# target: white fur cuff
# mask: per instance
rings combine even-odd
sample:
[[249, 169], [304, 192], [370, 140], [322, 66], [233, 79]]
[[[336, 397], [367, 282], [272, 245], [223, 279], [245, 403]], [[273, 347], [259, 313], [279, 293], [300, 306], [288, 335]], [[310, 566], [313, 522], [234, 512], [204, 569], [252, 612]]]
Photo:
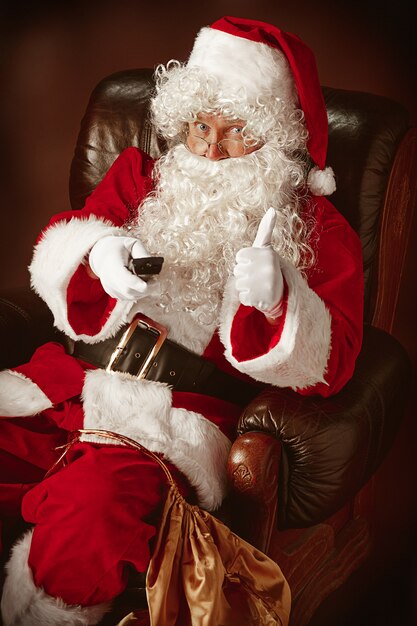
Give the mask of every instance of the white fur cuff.
[[14, 546], [10, 559], [6, 566], [7, 577], [4, 584], [1, 608], [4, 626], [92, 626], [98, 623], [110, 609], [110, 603], [105, 603], [89, 607], [84, 607], [65, 604], [62, 599], [50, 596], [42, 589], [35, 586], [31, 571], [28, 565], [28, 559], [33, 531], [28, 531]]
[[67, 320], [67, 291], [68, 285], [74, 273], [83, 262], [94, 244], [104, 236], [113, 235], [127, 235], [124, 230], [114, 226], [109, 222], [91, 216], [87, 219], [73, 219], [68, 222], [64, 221], [59, 222], [48, 228], [35, 248], [30, 268], [32, 287], [47, 304], [53, 313], [56, 326], [68, 336], [75, 340], [82, 340], [88, 343], [99, 341], [109, 336], [121, 327], [123, 315], [130, 310], [132, 303], [118, 302], [112, 312], [103, 330], [93, 338], [87, 335], [77, 336]]
[[277, 345], [268, 352], [258, 357], [240, 362], [234, 356], [231, 341], [231, 333], [234, 317], [240, 305], [233, 278], [228, 284], [221, 316], [220, 335], [225, 348], [225, 356], [236, 369], [259, 381], [281, 387], [290, 387], [294, 389], [302, 389], [323, 382], [330, 350], [331, 332], [331, 316], [324, 303], [308, 285], [299, 272], [288, 262], [281, 260], [283, 273], [288, 289], [288, 299], [286, 315], [280, 340]]
[[4, 417], [14, 417], [35, 415], [47, 409], [52, 407], [52, 403], [44, 393], [33, 381], [21, 374], [12, 370], [0, 371], [0, 415]]
[[[102, 370], [87, 372], [83, 392], [84, 415], [84, 428], [91, 429], [109, 430], [126, 436], [138, 442], [151, 451], [160, 453], [182, 471], [196, 490], [201, 506], [210, 510], [218, 508], [226, 494], [226, 465], [231, 443], [218, 427], [199, 413], [180, 408], [171, 408], [172, 393], [168, 386], [161, 383], [138, 379], [130, 375], [116, 372], [108, 373]], [[83, 434], [82, 440], [110, 443], [108, 439]]]

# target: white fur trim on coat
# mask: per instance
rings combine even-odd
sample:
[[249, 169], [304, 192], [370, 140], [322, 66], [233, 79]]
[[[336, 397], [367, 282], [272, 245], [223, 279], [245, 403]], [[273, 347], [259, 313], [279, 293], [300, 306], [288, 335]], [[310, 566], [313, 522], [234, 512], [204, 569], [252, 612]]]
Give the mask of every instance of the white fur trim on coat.
[[284, 54], [277, 49], [265, 44], [256, 42], [215, 29], [205, 27], [199, 33], [196, 39], [187, 64], [188, 67], [199, 67], [219, 80], [225, 94], [236, 93], [243, 90], [250, 104], [256, 104], [258, 97], [268, 98], [273, 97], [278, 97], [286, 102], [296, 103], [298, 98], [294, 80], [287, 60]]
[[288, 262], [282, 261], [282, 271], [288, 287], [288, 305], [281, 338], [277, 345], [267, 353], [251, 360], [239, 361], [233, 356], [230, 334], [234, 317], [240, 305], [237, 292], [234, 285], [234, 279], [230, 280], [227, 286], [221, 317], [220, 335], [225, 348], [226, 358], [235, 368], [259, 381], [281, 387], [290, 387], [294, 389], [302, 389], [323, 382], [330, 350], [331, 332], [331, 316], [324, 303], [308, 285], [299, 272]]
[[1, 609], [4, 626], [91, 626], [97, 624], [110, 609], [110, 603], [105, 603], [88, 607], [68, 605], [61, 599], [50, 596], [41, 588], [36, 587], [31, 571], [28, 565], [28, 560], [33, 530], [26, 533], [14, 546], [10, 559], [6, 566], [7, 577], [4, 584]]
[[[95, 370], [87, 373], [83, 390], [84, 428], [108, 430], [122, 434], [140, 443], [151, 451], [161, 453], [185, 475], [196, 490], [200, 505], [210, 511], [219, 507], [227, 492], [226, 469], [227, 460], [231, 443], [218, 427], [199, 413], [179, 408], [171, 408], [172, 394], [170, 388], [162, 383], [138, 379], [128, 374]], [[108, 439], [83, 434], [83, 440], [96, 441], [103, 443], [110, 443]]]
[[48, 228], [35, 248], [33, 258], [29, 268], [31, 275], [31, 283], [33, 288], [46, 303], [54, 315], [55, 325], [68, 336], [75, 340], [82, 340], [87, 343], [94, 343], [115, 334], [124, 322], [127, 314], [132, 306], [132, 302], [124, 302], [118, 301], [102, 330], [93, 337], [86, 335], [77, 335], [69, 324], [67, 316], [67, 289], [71, 278], [77, 269], [83, 262], [94, 244], [104, 236], [113, 235], [127, 235], [125, 231], [114, 226], [109, 222], [91, 216], [86, 219], [73, 218], [69, 222], [63, 221], [57, 223]]
[[39, 387], [31, 380], [22, 374], [11, 370], [5, 370], [0, 373], [0, 415], [4, 417], [9, 417], [28, 416], [35, 415], [47, 409], [53, 407], [51, 401]]

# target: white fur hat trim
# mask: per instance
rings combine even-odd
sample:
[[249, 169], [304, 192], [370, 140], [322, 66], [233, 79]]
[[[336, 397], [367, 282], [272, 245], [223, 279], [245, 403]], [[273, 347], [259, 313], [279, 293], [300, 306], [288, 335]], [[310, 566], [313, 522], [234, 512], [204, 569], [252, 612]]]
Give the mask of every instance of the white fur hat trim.
[[205, 27], [198, 34], [187, 64], [188, 67], [199, 67], [219, 80], [222, 88], [227, 93], [235, 93], [243, 89], [248, 100], [251, 104], [255, 104], [258, 97], [268, 97], [275, 96], [287, 102], [296, 102], [298, 98], [294, 80], [287, 59], [281, 51], [268, 45], [232, 35], [216, 29]]

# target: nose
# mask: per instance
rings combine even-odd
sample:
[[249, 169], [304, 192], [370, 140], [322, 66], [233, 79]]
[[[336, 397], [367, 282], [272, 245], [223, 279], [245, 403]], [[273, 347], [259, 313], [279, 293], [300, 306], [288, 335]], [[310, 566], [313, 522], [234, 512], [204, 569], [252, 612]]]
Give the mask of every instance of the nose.
[[205, 155], [209, 160], [217, 161], [225, 158], [225, 157], [220, 150], [218, 144], [222, 137], [222, 132], [216, 128], [212, 128], [209, 137], [206, 138], [209, 143], [207, 151]]
[[217, 161], [217, 160], [224, 159], [225, 157], [220, 150], [217, 143], [210, 143], [208, 146], [205, 156], [210, 160]]

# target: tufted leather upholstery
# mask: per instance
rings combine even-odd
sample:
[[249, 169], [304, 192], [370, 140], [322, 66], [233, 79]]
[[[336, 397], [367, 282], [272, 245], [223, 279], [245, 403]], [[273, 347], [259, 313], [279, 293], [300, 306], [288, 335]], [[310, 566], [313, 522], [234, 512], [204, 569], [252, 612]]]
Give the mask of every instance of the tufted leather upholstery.
[[[389, 336], [370, 327], [365, 332], [364, 346], [354, 379], [336, 398], [328, 400], [304, 399], [288, 391], [267, 393], [247, 408], [241, 420], [240, 431], [262, 430], [279, 437], [283, 444], [280, 478], [280, 500], [278, 520], [281, 527], [308, 526], [324, 519], [338, 509], [368, 479], [383, 457], [395, 430], [399, 398], [405, 398], [408, 364], [401, 348]], [[325, 88], [324, 93], [329, 121], [329, 139], [328, 162], [336, 173], [338, 189], [331, 199], [359, 234], [362, 241], [366, 282], [367, 322], [372, 320], [372, 298], [378, 249], [380, 220], [391, 167], [397, 149], [408, 126], [408, 113], [401, 105], [375, 95]], [[80, 131], [71, 170], [70, 193], [73, 208], [79, 208], [119, 153], [130, 144], [138, 146], [157, 157], [165, 147], [150, 126], [148, 104], [153, 85], [151, 70], [131, 70], [112, 75], [100, 83], [93, 92]], [[303, 438], [293, 438], [298, 426], [303, 428]], [[325, 475], [327, 480], [318, 480]]]
[[[390, 170], [396, 150], [408, 126], [408, 113], [401, 105], [379, 96], [333, 89], [326, 87], [323, 90], [328, 112], [329, 134], [328, 164], [332, 166], [336, 174], [337, 190], [332, 197], [334, 204], [347, 219], [360, 236], [363, 244], [367, 322], [371, 321], [371, 285], [378, 248], [378, 227]], [[157, 137], [149, 122], [149, 99], [154, 85], [151, 69], [139, 69], [113, 74], [99, 83], [93, 92], [82, 122], [71, 168], [70, 183], [70, 196], [72, 208], [79, 209], [121, 151], [129, 146], [139, 146], [156, 159], [166, 148], [164, 141]]]
[[303, 397], [289, 390], [265, 391], [245, 409], [239, 425], [240, 434], [255, 431], [269, 432], [283, 443], [279, 477], [278, 524], [281, 528], [308, 527], [321, 522], [339, 510], [368, 480], [385, 456], [392, 442], [400, 423], [397, 417], [403, 412], [409, 384], [409, 364], [400, 345], [382, 330], [365, 327], [363, 347], [357, 363], [355, 375], [340, 393], [328, 399]]
[[329, 127], [328, 163], [332, 166], [336, 174], [337, 189], [330, 199], [337, 208], [346, 218], [361, 238], [364, 264], [365, 284], [365, 320], [370, 323], [372, 319], [371, 299], [376, 260], [379, 242], [379, 227], [384, 198], [394, 157], [398, 147], [408, 127], [409, 119], [408, 113], [400, 104], [376, 95], [324, 88], [324, 95], [328, 113]]
[[[378, 96], [323, 87], [329, 121], [328, 164], [334, 168], [338, 187], [331, 199], [359, 234], [362, 242], [366, 288], [365, 300], [366, 322], [363, 346], [353, 378], [340, 393], [329, 399], [301, 397], [287, 389], [266, 391], [253, 401], [242, 414], [239, 425], [239, 436], [233, 446], [229, 461], [233, 529], [278, 560], [288, 578], [293, 591], [294, 607], [291, 626], [305, 626], [319, 603], [367, 557], [370, 539], [369, 521], [356, 502], [368, 480], [376, 471], [391, 445], [400, 424], [409, 385], [410, 365], [404, 350], [390, 334], [394, 317], [412, 210], [416, 197], [417, 160], [415, 131], [408, 129], [408, 114], [400, 104]], [[140, 147], [156, 158], [166, 147], [150, 126], [148, 105], [153, 86], [151, 69], [139, 69], [116, 73], [102, 80], [93, 91], [82, 121], [70, 173], [70, 195], [72, 208], [79, 209], [121, 151], [131, 145]], [[5, 367], [27, 360], [29, 350], [50, 338], [61, 339], [52, 331], [50, 314], [33, 294], [8, 293], [0, 302], [0, 330], [5, 348], [0, 365]], [[295, 535], [293, 529], [307, 529]]]
[[149, 100], [153, 87], [153, 72], [149, 68], [116, 73], [106, 78], [98, 84], [92, 93], [81, 126], [71, 167], [69, 189], [72, 209], [81, 209], [87, 197], [97, 185], [119, 154], [126, 148], [130, 146], [140, 147], [154, 158], [158, 157], [166, 148], [165, 143], [157, 137], [151, 126], [149, 118]]
[[[321, 600], [336, 586], [341, 584], [367, 555], [370, 539], [367, 519], [362, 519], [354, 503], [356, 495], [374, 473], [390, 448], [401, 421], [409, 383], [410, 366], [405, 352], [388, 332], [395, 310], [397, 292], [386, 286], [396, 284], [403, 257], [396, 252], [390, 257], [380, 248], [391, 193], [392, 210], [405, 225], [396, 229], [399, 239], [389, 238], [392, 247], [400, 250], [406, 240], [407, 211], [395, 205], [397, 199], [392, 172], [408, 130], [408, 114], [401, 105], [378, 96], [323, 87], [329, 121], [328, 163], [335, 170], [338, 188], [331, 199], [360, 235], [364, 257], [366, 326], [363, 347], [353, 379], [338, 395], [330, 399], [304, 398], [288, 390], [265, 391], [247, 407], [240, 420], [238, 438], [233, 447], [229, 462], [229, 473], [233, 489], [231, 500], [234, 528], [253, 543], [277, 558], [287, 574], [296, 600], [291, 623], [297, 626], [306, 624]], [[137, 145], [156, 157], [165, 149], [149, 125], [147, 99], [152, 92], [152, 72], [142, 70], [129, 70], [106, 78], [94, 89], [82, 123], [71, 170], [70, 193], [73, 208], [79, 208], [119, 153], [128, 145]], [[307, 576], [323, 570], [334, 571], [338, 573], [313, 590]], [[345, 510], [340, 532], [351, 540], [336, 539], [327, 522], [330, 516], [340, 515]], [[305, 528], [288, 547], [288, 531]], [[338, 548], [351, 554], [338, 567]], [[387, 260], [388, 271], [381, 272], [381, 256]], [[356, 519], [350, 520], [348, 510], [356, 510]], [[381, 330], [370, 325], [376, 319]]]

